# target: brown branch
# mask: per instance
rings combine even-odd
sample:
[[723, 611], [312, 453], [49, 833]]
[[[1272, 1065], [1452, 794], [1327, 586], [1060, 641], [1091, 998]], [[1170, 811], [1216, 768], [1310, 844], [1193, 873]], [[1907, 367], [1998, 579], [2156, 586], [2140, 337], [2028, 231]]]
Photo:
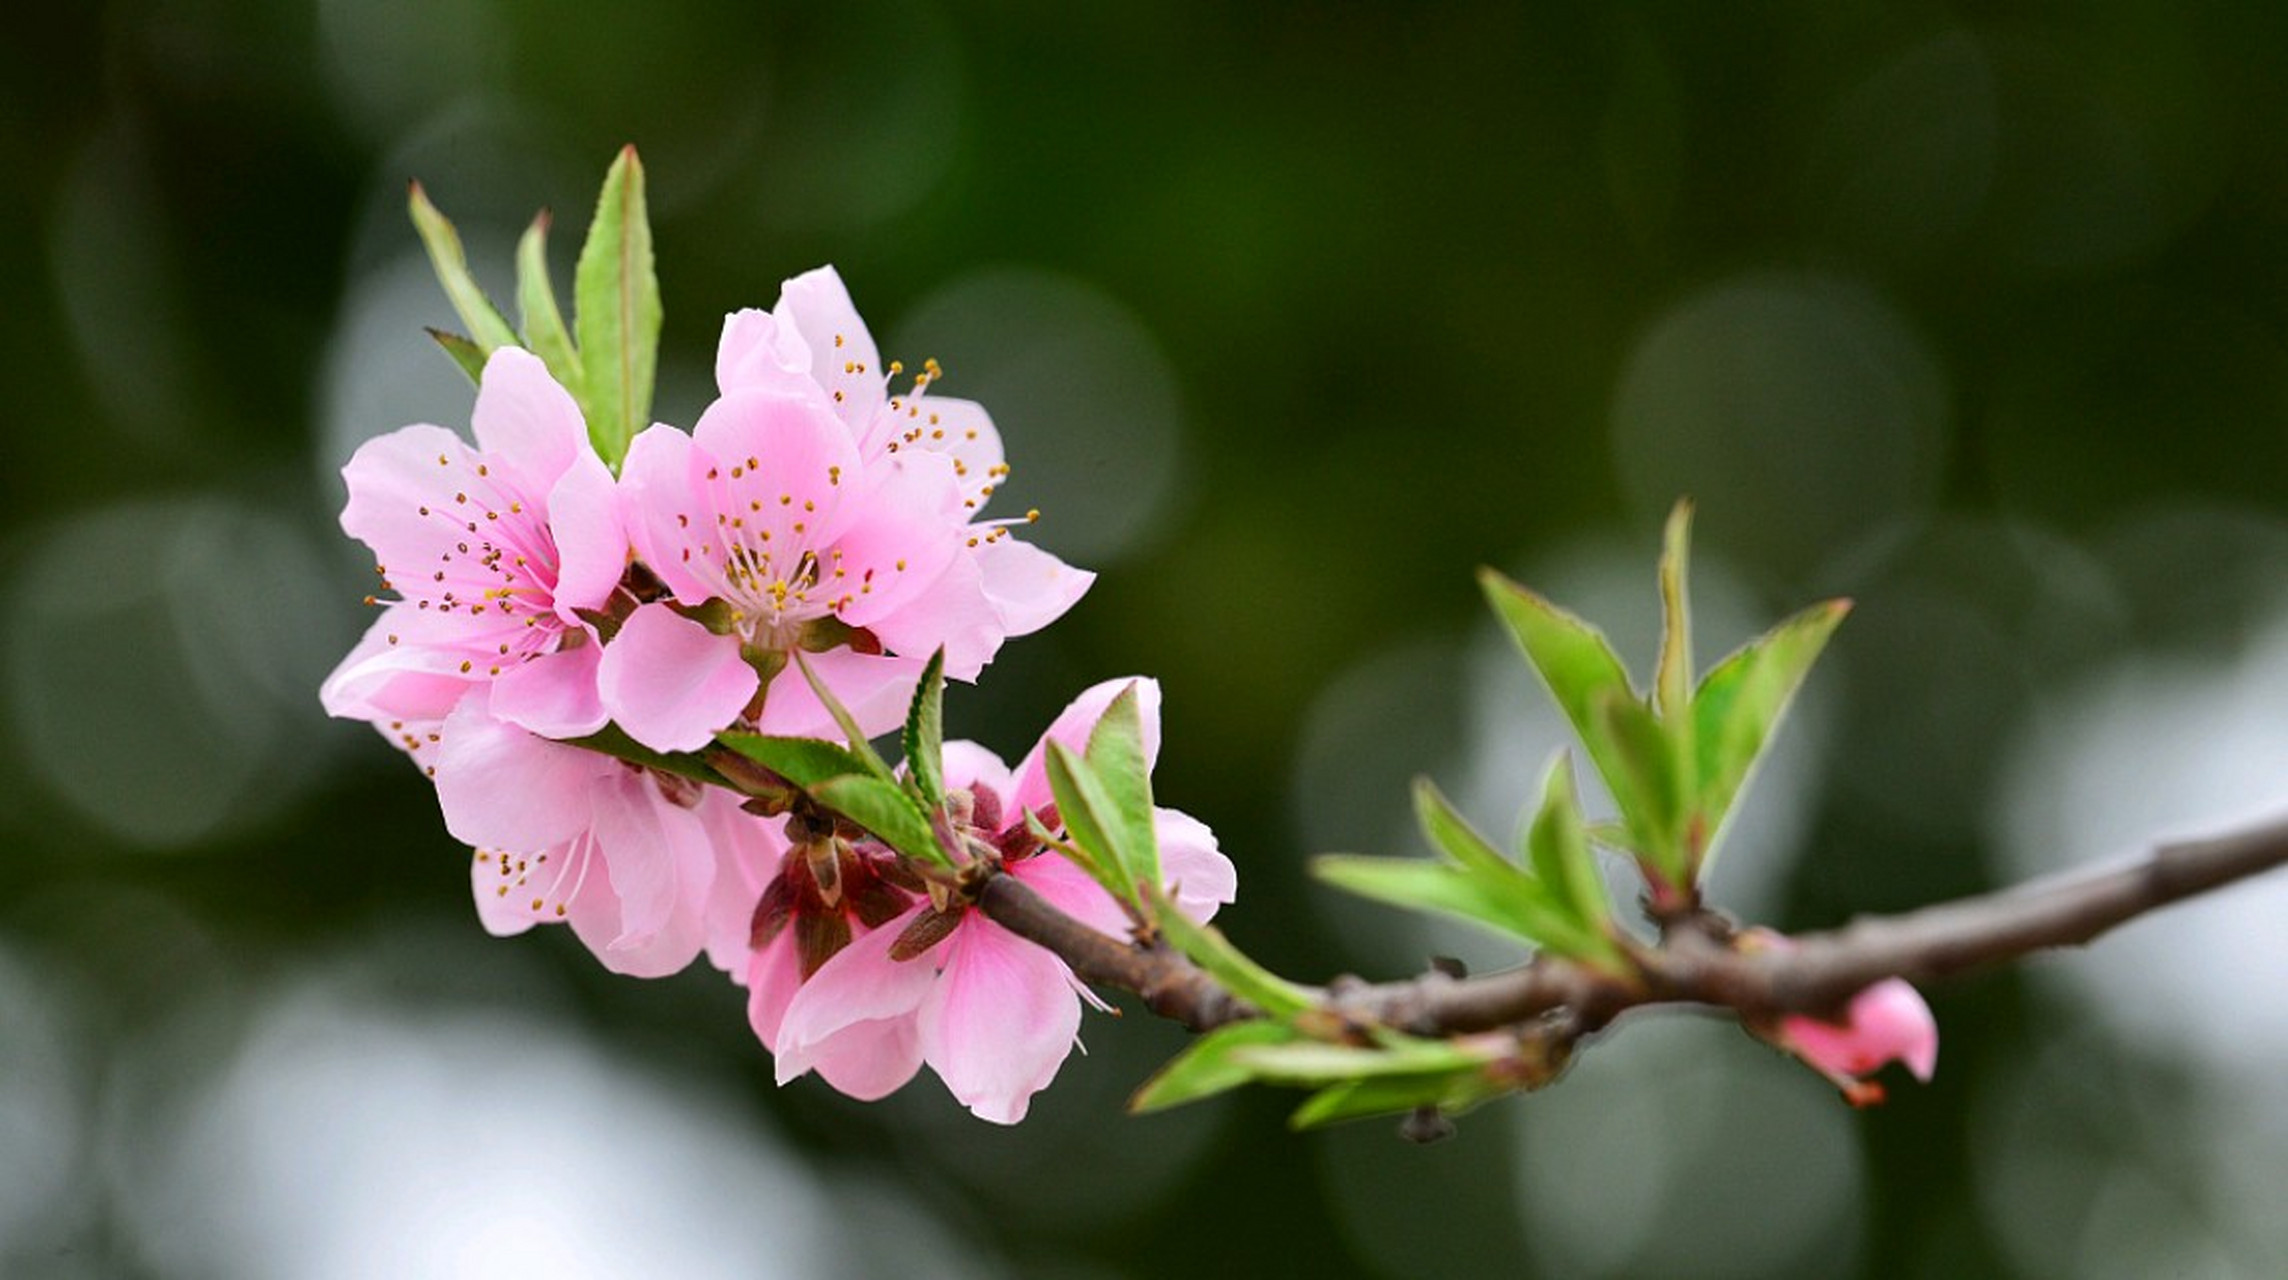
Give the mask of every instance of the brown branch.
[[[1628, 1008], [1657, 1003], [1692, 1003], [1729, 1008], [1754, 1021], [1787, 1013], [1826, 1013], [1875, 980], [1896, 976], [1920, 983], [2052, 948], [2081, 945], [2140, 915], [2288, 863], [2288, 819], [2235, 834], [2163, 846], [2133, 866], [2100, 873], [2073, 873], [1894, 916], [1864, 918], [1834, 931], [1797, 936], [1791, 949], [1740, 950], [1730, 945], [1723, 929], [1678, 928], [1662, 946], [1633, 949], [1634, 974], [1611, 974], [1558, 957], [1542, 957], [1522, 967], [1466, 980], [1436, 973], [1392, 983], [1341, 982], [1314, 993], [1331, 1012], [1420, 1034], [1457, 1034], [1519, 1024], [1556, 1010], [1569, 1010], [1581, 1030], [1593, 1030]], [[1128, 945], [1071, 919], [1010, 876], [987, 883], [978, 900], [988, 917], [1059, 954], [1085, 981], [1140, 993], [1154, 1010], [1199, 1031], [1258, 1014], [1165, 944]]]

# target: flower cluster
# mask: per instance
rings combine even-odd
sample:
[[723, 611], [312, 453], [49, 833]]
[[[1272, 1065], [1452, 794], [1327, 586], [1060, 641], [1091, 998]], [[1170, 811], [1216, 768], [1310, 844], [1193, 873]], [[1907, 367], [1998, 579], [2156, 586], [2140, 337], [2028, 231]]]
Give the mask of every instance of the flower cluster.
[[[365, 443], [345, 467], [344, 529], [375, 552], [384, 594], [373, 626], [322, 686], [329, 713], [375, 724], [433, 778], [448, 830], [471, 846], [479, 918], [496, 935], [564, 921], [609, 969], [643, 977], [678, 972], [700, 953], [753, 990], [757, 1033], [782, 1051], [781, 1079], [810, 1069], [860, 1097], [894, 1089], [926, 1061], [982, 1116], [1014, 1121], [1060, 1063], [1078, 1025], [1078, 988], [1060, 961], [945, 900], [894, 852], [805, 812], [762, 816], [733, 792], [581, 744], [609, 732], [664, 758], [705, 748], [726, 730], [824, 738], [836, 723], [814, 680], [870, 735], [898, 725], [933, 652], [951, 678], [974, 679], [1006, 639], [1040, 629], [1072, 607], [1093, 579], [1014, 535], [1034, 515], [987, 521], [982, 512], [1009, 471], [991, 420], [977, 404], [933, 394], [934, 361], [899, 389], [834, 271], [824, 267], [787, 282], [775, 308], [729, 316], [717, 356], [718, 395], [688, 432], [660, 423], [635, 436], [615, 471], [594, 449], [579, 404], [535, 354], [503, 345], [484, 361], [468, 441], [444, 427], [415, 424]], [[981, 747], [948, 744], [956, 810], [971, 845], [1083, 917], [1120, 930], [1112, 899], [1024, 834], [1027, 810], [1053, 824], [1036, 751], [1015, 781]], [[1197, 822], [1164, 814], [1170, 872], [1205, 909], [1230, 896], [1230, 869]], [[1112, 694], [1100, 688], [1075, 705], [1052, 735], [1085, 734]]]

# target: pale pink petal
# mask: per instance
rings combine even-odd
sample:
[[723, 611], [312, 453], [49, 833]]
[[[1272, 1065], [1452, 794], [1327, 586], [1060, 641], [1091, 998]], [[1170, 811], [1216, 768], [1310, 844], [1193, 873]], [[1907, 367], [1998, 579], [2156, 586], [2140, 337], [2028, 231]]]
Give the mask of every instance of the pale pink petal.
[[694, 526], [693, 512], [701, 509], [693, 484], [694, 450], [690, 435], [669, 425], [655, 424], [635, 436], [622, 463], [617, 491], [621, 525], [639, 558], [665, 583], [678, 601], [697, 607], [714, 595], [714, 580], [699, 571], [713, 564], [712, 558], [693, 563], [712, 516]]
[[476, 689], [445, 719], [434, 778], [447, 829], [458, 839], [473, 846], [522, 850], [544, 849], [584, 831], [590, 823], [590, 797], [599, 778], [623, 767], [606, 756], [543, 739], [488, 714], [484, 690]]
[[1004, 537], [979, 546], [974, 553], [986, 594], [999, 612], [1004, 635], [1012, 637], [1033, 633], [1064, 615], [1093, 584], [1095, 574], [1069, 567], [1056, 557], [1028, 543]]
[[1870, 985], [1851, 999], [1842, 1026], [1798, 1015], [1782, 1019], [1782, 1040], [1808, 1063], [1840, 1082], [1869, 1075], [1891, 1060], [1901, 1060], [1918, 1079], [1928, 1081], [1935, 1070], [1938, 1047], [1937, 1026], [1927, 1004], [1911, 985], [1895, 977]]
[[745, 971], [745, 984], [748, 990], [748, 1015], [750, 1026], [765, 1049], [775, 1052], [785, 1012], [801, 986], [799, 963], [794, 944], [794, 930], [790, 927], [783, 930], [766, 946], [752, 953]]
[[793, 997], [776, 1031], [777, 1077], [781, 1085], [818, 1066], [824, 1076], [829, 1065], [846, 1078], [878, 1079], [896, 1074], [895, 1089], [919, 1067], [918, 1051], [911, 1062], [889, 1064], [889, 1070], [867, 1073], [855, 1059], [857, 1047], [878, 1047], [884, 1042], [878, 1029], [867, 1030], [855, 1039], [845, 1041], [844, 1034], [853, 1028], [895, 1021], [910, 1021], [937, 979], [934, 964], [926, 956], [907, 961], [892, 960], [888, 952], [925, 907], [918, 905], [881, 926], [860, 935], [820, 966]]
[[924, 1056], [956, 1098], [980, 1118], [1011, 1125], [1024, 1118], [1031, 1096], [1051, 1081], [1075, 1042], [1082, 1011], [1069, 969], [1051, 953], [972, 913], [945, 944], [945, 967], [918, 1016]]
[[603, 648], [592, 642], [535, 657], [505, 670], [492, 682], [489, 708], [494, 716], [544, 737], [558, 739], [582, 737], [600, 730], [608, 720], [597, 690], [597, 671]]
[[1218, 909], [1236, 898], [1236, 867], [1220, 850], [1212, 830], [1194, 817], [1171, 808], [1155, 809], [1155, 830], [1160, 852], [1162, 879], [1180, 912], [1200, 923], [1212, 918]]
[[1106, 889], [1062, 854], [1050, 850], [1010, 864], [1007, 871], [1066, 914], [1124, 942], [1131, 936], [1132, 922]]
[[714, 367], [719, 391], [752, 390], [785, 391], [791, 386], [811, 383], [811, 351], [802, 334], [770, 313], [750, 308], [726, 316]]
[[[883, 734], [903, 724], [926, 658], [860, 654], [848, 649], [837, 649], [803, 657], [869, 736]], [[777, 735], [840, 738], [842, 732], [799, 671], [790, 667], [772, 680], [759, 723], [760, 732]]]
[[906, 1017], [854, 1022], [810, 1050], [809, 1068], [839, 1092], [861, 1101], [876, 1101], [897, 1090], [913, 1078], [923, 1062], [915, 1019]]
[[507, 466], [524, 483], [544, 491], [554, 484], [577, 453], [588, 449], [585, 423], [572, 396], [552, 378], [540, 358], [513, 346], [495, 350], [485, 365], [472, 415], [472, 428], [477, 444], [495, 466]]
[[[953, 740], [944, 743], [942, 755], [944, 783], [949, 790], [982, 790], [990, 792], [997, 801], [1005, 802], [1011, 790], [1011, 775], [1008, 767], [999, 756], [971, 740]], [[1005, 815], [1004, 826], [1013, 825], [1013, 815]]]
[[662, 603], [636, 608], [604, 650], [597, 675], [599, 694], [612, 720], [639, 742], [660, 751], [690, 751], [705, 745], [740, 715], [760, 686], [759, 676], [743, 659], [737, 637], [716, 635]]
[[1127, 677], [1102, 682], [1084, 691], [1063, 711], [1017, 769], [1014, 800], [1015, 812], [1042, 810], [1054, 803], [1046, 772], [1046, 743], [1053, 741], [1064, 744], [1070, 751], [1083, 752], [1096, 725], [1113, 700], [1133, 683], [1137, 690], [1141, 732], [1148, 770], [1156, 761], [1159, 745], [1160, 688], [1156, 680], [1143, 677]]
[[[950, 464], [940, 456], [895, 456], [866, 464], [864, 488], [844, 507], [844, 518], [837, 522], [831, 552], [824, 558], [821, 590], [841, 602], [836, 613], [851, 625], [871, 628], [923, 596], [961, 551], [966, 538]], [[934, 618], [907, 627], [942, 625]]]
[[623, 525], [615, 481], [592, 451], [582, 448], [562, 474], [547, 497], [549, 526], [558, 550], [557, 576], [553, 594], [555, 611], [567, 624], [579, 625], [576, 611], [601, 608], [627, 569], [629, 542]]
[[937, 579], [895, 611], [866, 624], [892, 652], [923, 656], [943, 646], [945, 653], [945, 675], [951, 680], [974, 681], [998, 650], [1005, 636], [1000, 613], [985, 592], [976, 564], [967, 556], [954, 557]]
[[887, 370], [841, 279], [831, 266], [822, 266], [786, 281], [773, 313], [779, 324], [798, 330], [811, 353], [811, 373], [817, 384], [829, 394], [855, 445], [859, 433], [874, 420], [884, 404]]
[[[349, 494], [339, 522], [346, 533], [372, 548], [383, 570], [413, 583], [436, 568], [438, 560], [466, 535], [464, 527], [453, 519], [451, 508], [466, 505], [467, 487], [489, 478], [476, 475], [482, 460], [456, 433], [436, 425], [416, 424], [364, 441], [341, 471]], [[463, 494], [463, 504], [451, 502], [456, 492]]]
[[646, 774], [622, 770], [595, 790], [593, 832], [616, 908], [611, 915], [609, 931], [588, 929], [576, 902], [572, 918], [576, 930], [608, 970], [639, 977], [662, 977], [687, 967], [703, 945], [705, 900], [713, 879], [714, 857], [706, 828], [695, 813], [666, 799]]
[[538, 852], [519, 852], [479, 849], [472, 852], [472, 890], [481, 925], [493, 936], [513, 936], [541, 923], [561, 922], [568, 912], [570, 899], [581, 890], [593, 844], [583, 835]]
[[321, 702], [330, 716], [384, 723], [393, 720], [442, 720], [471, 687], [471, 678], [458, 672], [458, 659], [446, 652], [425, 646], [408, 646], [397, 640], [412, 611], [400, 603], [385, 607], [360, 641], [321, 684]]
[[971, 401], [940, 396], [922, 395], [891, 398], [880, 418], [873, 423], [860, 447], [870, 459], [878, 453], [920, 451], [944, 454], [953, 465], [966, 517], [978, 515], [1007, 476], [1001, 440], [985, 409]]
[[762, 818], [741, 810], [737, 796], [721, 789], [709, 788], [697, 810], [708, 829], [716, 860], [714, 878], [706, 909], [706, 952], [713, 965], [741, 981], [748, 964], [753, 913], [764, 887], [777, 872], [787, 847], [780, 820]]

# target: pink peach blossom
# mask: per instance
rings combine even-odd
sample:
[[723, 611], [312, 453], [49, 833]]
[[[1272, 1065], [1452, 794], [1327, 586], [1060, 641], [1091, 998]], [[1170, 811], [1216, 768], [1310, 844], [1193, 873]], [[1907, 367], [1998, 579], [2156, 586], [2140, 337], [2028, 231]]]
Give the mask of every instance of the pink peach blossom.
[[[1012, 1124], [1025, 1116], [1031, 1096], [1049, 1084], [1075, 1043], [1084, 999], [1093, 1000], [1060, 957], [1008, 931], [972, 906], [941, 913], [921, 901], [825, 962], [788, 1000], [774, 1034], [781, 1083], [814, 1069], [835, 1086], [863, 1070], [873, 1097], [896, 1088], [927, 1062], [958, 1100], [983, 1119]], [[974, 742], [946, 743], [944, 777], [965, 833], [1003, 858], [1005, 870], [1069, 915], [1115, 936], [1124, 936], [1130, 923], [1117, 902], [1074, 864], [1040, 847], [1026, 830], [1026, 811], [1054, 820], [1044, 761], [1049, 740], [1080, 748], [1115, 695], [1133, 683], [1138, 693], [1148, 756], [1157, 754], [1159, 691], [1155, 681], [1139, 680], [1102, 683], [1078, 697], [1015, 771]], [[1234, 870], [1206, 827], [1187, 816], [1164, 808], [1156, 814], [1163, 868], [1172, 896], [1188, 915], [1204, 920], [1236, 893]]]
[[1839, 1024], [1799, 1015], [1781, 1019], [1778, 1042], [1833, 1081], [1857, 1105], [1881, 1100], [1881, 1088], [1866, 1079], [1891, 1060], [1901, 1061], [1916, 1078], [1927, 1083], [1935, 1071], [1939, 1034], [1928, 1004], [1911, 985], [1897, 977], [1873, 983], [1852, 998]]

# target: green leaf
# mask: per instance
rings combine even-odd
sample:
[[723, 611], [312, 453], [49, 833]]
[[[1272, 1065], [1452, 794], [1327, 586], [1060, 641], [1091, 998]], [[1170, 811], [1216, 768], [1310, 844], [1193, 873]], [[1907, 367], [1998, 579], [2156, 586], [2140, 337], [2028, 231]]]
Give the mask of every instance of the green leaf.
[[1581, 928], [1547, 888], [1513, 868], [1505, 880], [1466, 867], [1420, 859], [1331, 854], [1313, 858], [1311, 866], [1316, 877], [1353, 893], [1407, 909], [1435, 911], [1468, 920], [1560, 953], [1571, 955], [1597, 954], [1603, 950], [1598, 941]]
[[1610, 700], [1637, 701], [1625, 670], [1602, 633], [1578, 617], [1491, 570], [1481, 570], [1480, 583], [1493, 607], [1574, 728], [1597, 771], [1620, 802], [1630, 766], [1624, 747], [1615, 739], [1603, 706]]
[[1611, 916], [1611, 905], [1588, 841], [1577, 802], [1569, 758], [1560, 751], [1545, 779], [1541, 805], [1530, 825], [1527, 838], [1528, 860], [1535, 874], [1562, 907], [1587, 933], [1604, 934]]
[[654, 769], [713, 786], [728, 786], [726, 780], [695, 754], [658, 752], [637, 742], [616, 725], [608, 724], [598, 732], [579, 738], [565, 740], [567, 744], [605, 754], [642, 767]]
[[930, 658], [917, 684], [901, 739], [908, 774], [923, 801], [932, 806], [942, 805], [945, 795], [942, 758], [944, 667], [944, 651], [941, 646]]
[[563, 318], [549, 272], [546, 256], [546, 237], [551, 221], [545, 210], [536, 216], [519, 242], [516, 255], [517, 293], [525, 345], [540, 358], [554, 379], [583, 404], [584, 371]]
[[1418, 777], [1414, 784], [1413, 793], [1418, 824], [1432, 844], [1472, 871], [1498, 877], [1505, 873], [1516, 875], [1516, 867], [1464, 819], [1428, 777]]
[[926, 812], [905, 789], [893, 782], [859, 773], [831, 778], [807, 789], [817, 802], [853, 821], [902, 854], [950, 868], [955, 864], [940, 846]]
[[1675, 745], [1663, 726], [1643, 703], [1627, 694], [1602, 698], [1595, 713], [1613, 761], [1604, 778], [1641, 853], [1675, 883], [1687, 883], [1681, 842], [1683, 803]]
[[1226, 989], [1277, 1019], [1290, 1019], [1314, 1004], [1310, 993], [1261, 967], [1232, 944], [1219, 930], [1193, 921], [1157, 892], [1153, 898], [1160, 925], [1169, 942], [1222, 983]]
[[1460, 1112], [1504, 1091], [1506, 1087], [1491, 1080], [1481, 1070], [1467, 1069], [1455, 1071], [1376, 1077], [1334, 1084], [1315, 1093], [1289, 1117], [1289, 1127], [1300, 1130], [1346, 1121], [1410, 1112], [1424, 1106], [1434, 1106], [1449, 1114]]
[[1132, 682], [1112, 700], [1091, 733], [1085, 756], [1111, 808], [1099, 814], [1128, 874], [1139, 884], [1159, 888], [1161, 879], [1149, 761], [1144, 750], [1137, 688]]
[[796, 664], [809, 687], [843, 732], [853, 754], [865, 763], [867, 772], [882, 781], [895, 784], [895, 774], [874, 749], [854, 717], [814, 671], [798, 650], [793, 655]]
[[654, 381], [662, 307], [655, 272], [642, 166], [633, 145], [624, 147], [608, 171], [575, 272], [576, 334], [583, 365], [584, 404], [591, 437], [604, 461], [616, 468], [633, 434], [647, 424]]
[[487, 356], [482, 348], [465, 336], [436, 328], [426, 330], [437, 344], [461, 369], [474, 385], [480, 385]]
[[409, 186], [409, 212], [430, 258], [438, 278], [454, 308], [473, 337], [474, 344], [487, 356], [497, 347], [518, 345], [516, 334], [475, 281], [468, 267], [463, 245], [452, 223], [432, 204], [418, 181]]
[[844, 748], [816, 739], [758, 735], [749, 733], [725, 733], [718, 736], [718, 740], [735, 751], [769, 769], [797, 787], [807, 790], [832, 779], [845, 776], [872, 776], [872, 770], [865, 760]]
[[1282, 1044], [1266, 1044], [1235, 1048], [1228, 1057], [1250, 1069], [1256, 1078], [1293, 1084], [1316, 1084], [1385, 1076], [1482, 1069], [1489, 1060], [1486, 1050], [1449, 1041], [1419, 1038], [1386, 1031], [1374, 1045], [1349, 1045], [1305, 1038]]
[[1090, 761], [1061, 743], [1049, 741], [1044, 763], [1059, 816], [1072, 841], [1094, 858], [1100, 870], [1100, 880], [1118, 900], [1141, 911], [1147, 887], [1133, 871], [1119, 826], [1108, 816], [1115, 812], [1116, 804]]
[[1660, 715], [1680, 728], [1687, 728], [1693, 679], [1687, 585], [1689, 536], [1692, 511], [1690, 502], [1681, 500], [1674, 506], [1665, 526], [1659, 573], [1664, 625], [1655, 683], [1655, 696]]
[[1288, 1043], [1301, 1035], [1289, 1025], [1262, 1019], [1229, 1024], [1207, 1032], [1164, 1066], [1138, 1090], [1129, 1102], [1130, 1113], [1139, 1114], [1160, 1110], [1205, 1098], [1248, 1083], [1254, 1076], [1252, 1070], [1232, 1058], [1233, 1050]]
[[1693, 711], [1697, 738], [1698, 808], [1709, 829], [1702, 866], [1711, 860], [1725, 823], [1797, 689], [1850, 607], [1850, 601], [1837, 599], [1803, 610], [1724, 660], [1709, 672], [1695, 696]]

